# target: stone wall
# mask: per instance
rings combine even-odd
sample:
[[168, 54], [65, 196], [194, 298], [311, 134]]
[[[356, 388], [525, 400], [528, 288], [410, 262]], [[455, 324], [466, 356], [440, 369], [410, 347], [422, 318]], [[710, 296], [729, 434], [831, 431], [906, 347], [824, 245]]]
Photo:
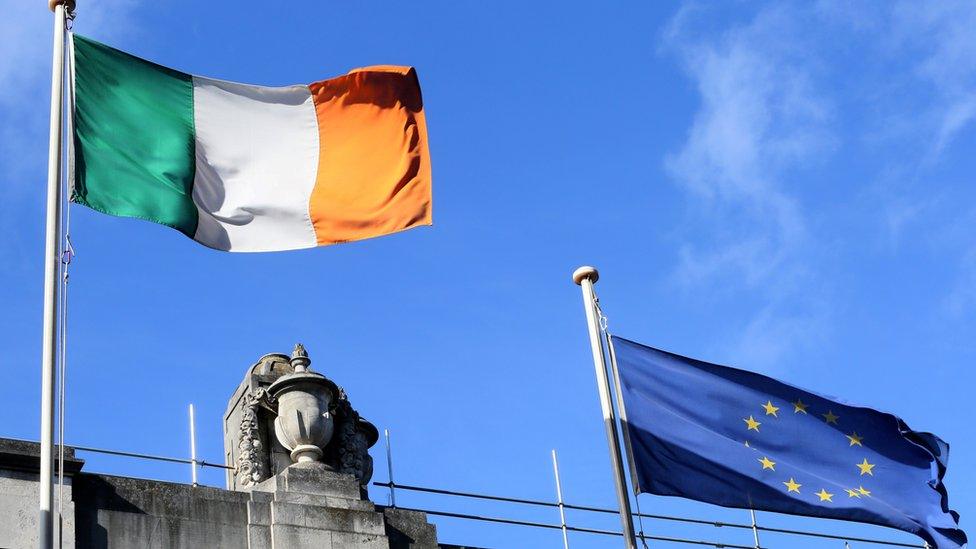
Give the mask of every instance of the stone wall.
[[[38, 543], [38, 513], [39, 497], [38, 466], [39, 445], [35, 443], [6, 439], [0, 439], [0, 548], [35, 548]], [[65, 486], [61, 494], [64, 504], [64, 519], [59, 530], [63, 534], [64, 547], [74, 547], [74, 526], [73, 477], [81, 469], [83, 462], [75, 458], [73, 449], [67, 448], [65, 454]], [[58, 506], [59, 490], [55, 485], [54, 506]]]
[[[248, 493], [208, 487], [80, 472], [82, 462], [68, 452], [64, 534], [65, 549], [145, 548], [150, 549], [322, 549], [354, 547], [379, 548], [438, 548], [436, 530], [423, 513], [379, 507], [360, 496], [358, 481], [350, 475], [329, 474], [290, 468]], [[0, 439], [0, 547], [14, 549], [37, 547], [38, 444]]]

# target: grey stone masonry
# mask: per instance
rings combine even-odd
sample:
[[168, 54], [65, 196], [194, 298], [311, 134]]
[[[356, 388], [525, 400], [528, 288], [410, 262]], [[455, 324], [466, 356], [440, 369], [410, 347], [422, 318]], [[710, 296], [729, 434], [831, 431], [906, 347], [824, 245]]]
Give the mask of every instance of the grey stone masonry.
[[[80, 472], [83, 463], [66, 448], [66, 482], [63, 532], [65, 549], [145, 548], [150, 549], [245, 549], [440, 548], [435, 529], [424, 513], [377, 507], [363, 496], [359, 481], [352, 475], [323, 469], [320, 464], [296, 464], [246, 491], [231, 491], [217, 488]], [[36, 547], [39, 448], [37, 444], [0, 438], [0, 547], [14, 549]]]
[[[38, 510], [39, 498], [38, 465], [39, 445], [35, 443], [8, 439], [0, 439], [0, 548], [35, 548], [38, 543]], [[73, 498], [74, 478], [83, 465], [83, 461], [76, 459], [73, 448], [66, 448], [64, 457], [65, 473], [64, 490], [60, 491], [55, 486], [55, 505], [63, 501], [63, 519], [60, 530], [64, 547], [75, 547], [75, 512]], [[59, 540], [56, 532], [55, 543]], [[56, 446], [55, 455], [59, 452]]]

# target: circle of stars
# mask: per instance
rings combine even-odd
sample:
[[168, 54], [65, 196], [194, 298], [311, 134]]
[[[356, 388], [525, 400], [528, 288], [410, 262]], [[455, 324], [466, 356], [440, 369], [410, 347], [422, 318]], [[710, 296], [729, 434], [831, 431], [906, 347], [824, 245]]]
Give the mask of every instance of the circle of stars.
[[[780, 418], [778, 414], [783, 406], [778, 406], [769, 399], [765, 403], [760, 405], [762, 416], [769, 420], [776, 420]], [[876, 464], [870, 463], [865, 456], [860, 463], [854, 463], [859, 472], [859, 476], [874, 476], [873, 470]], [[788, 480], [780, 482], [785, 488], [787, 494], [802, 494], [801, 489], [803, 485], [791, 476]], [[871, 497], [871, 491], [860, 484], [857, 488], [843, 488], [849, 498]], [[798, 398], [794, 401], [789, 403], [792, 407], [793, 415], [810, 415], [809, 409], [810, 405]], [[848, 442], [849, 447], [864, 447], [864, 438], [856, 430], [844, 435]], [[835, 493], [830, 492], [822, 486], [819, 491], [813, 493], [819, 503], [834, 503]], [[832, 409], [828, 409], [825, 413], [819, 414], [826, 424], [840, 427], [841, 417], [834, 413]], [[776, 472], [776, 462], [766, 454], [756, 460], [761, 465], [761, 471]], [[761, 432], [760, 427], [763, 423], [756, 419], [751, 413], [748, 417], [742, 418], [747, 431]], [[752, 448], [747, 439], [744, 446]]]

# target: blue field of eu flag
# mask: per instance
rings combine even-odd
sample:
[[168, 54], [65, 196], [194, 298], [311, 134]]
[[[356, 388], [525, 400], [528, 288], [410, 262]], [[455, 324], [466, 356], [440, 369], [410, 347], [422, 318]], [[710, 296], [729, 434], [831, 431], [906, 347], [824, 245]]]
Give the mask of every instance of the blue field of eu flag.
[[638, 492], [683, 497], [719, 505], [877, 524], [914, 533], [938, 549], [964, 547], [967, 539], [958, 525], [958, 515], [949, 509], [943, 479], [949, 447], [933, 434], [912, 431], [899, 417], [869, 408], [845, 404], [759, 374], [699, 361], [613, 337], [626, 419], [625, 427], [634, 465]]

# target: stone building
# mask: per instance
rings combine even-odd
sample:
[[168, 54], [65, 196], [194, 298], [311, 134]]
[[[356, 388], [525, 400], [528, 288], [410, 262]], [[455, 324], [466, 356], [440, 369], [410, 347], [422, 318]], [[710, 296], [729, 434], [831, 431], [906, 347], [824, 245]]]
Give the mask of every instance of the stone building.
[[[457, 547], [438, 544], [436, 530], [424, 513], [376, 505], [368, 499], [367, 486], [372, 474], [372, 460], [368, 451], [378, 438], [376, 428], [357, 413], [343, 390], [326, 377], [311, 370], [310, 360], [300, 344], [291, 355], [268, 354], [252, 365], [230, 399], [224, 419], [225, 460], [229, 468], [224, 489], [84, 472], [72, 448], [65, 448], [64, 511], [61, 532], [65, 548], [239, 549], [420, 548]], [[39, 444], [0, 438], [0, 548], [36, 548], [39, 462]]]

